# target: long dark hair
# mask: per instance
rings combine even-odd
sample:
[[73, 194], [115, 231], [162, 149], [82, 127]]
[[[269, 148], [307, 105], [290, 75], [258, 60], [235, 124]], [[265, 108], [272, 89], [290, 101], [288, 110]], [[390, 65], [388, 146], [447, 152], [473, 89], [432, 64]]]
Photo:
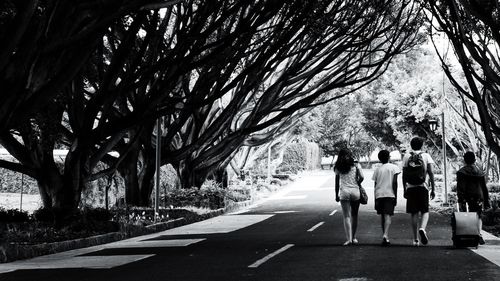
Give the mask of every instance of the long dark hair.
[[337, 156], [337, 160], [335, 164], [335, 169], [339, 171], [341, 174], [345, 174], [349, 172], [354, 165], [354, 159], [351, 152], [349, 150], [345, 149], [341, 149], [338, 154]]

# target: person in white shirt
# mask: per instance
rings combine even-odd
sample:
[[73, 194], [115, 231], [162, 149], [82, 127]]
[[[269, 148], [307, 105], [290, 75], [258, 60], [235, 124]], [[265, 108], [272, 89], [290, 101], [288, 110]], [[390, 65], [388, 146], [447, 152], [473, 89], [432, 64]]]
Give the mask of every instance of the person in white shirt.
[[381, 223], [383, 235], [382, 240], [382, 246], [386, 246], [390, 245], [389, 234], [389, 230], [391, 223], [391, 219], [394, 214], [394, 210], [397, 200], [397, 178], [401, 171], [398, 166], [391, 163], [389, 163], [390, 157], [390, 152], [387, 150], [382, 150], [378, 153], [378, 157], [382, 165], [375, 170], [372, 178], [375, 184], [374, 188], [375, 208], [381, 219]]
[[[415, 136], [410, 142], [412, 151], [404, 156], [402, 160], [403, 172], [403, 177], [404, 197], [407, 199], [406, 212], [411, 214], [413, 237], [413, 245], [418, 247], [421, 241], [425, 246], [428, 242], [428, 237], [426, 232], [426, 228], [429, 217], [429, 195], [431, 200], [435, 197], [435, 189], [434, 176], [432, 166], [435, 163], [428, 153], [422, 152], [423, 139]], [[431, 189], [429, 194], [429, 188]], [[420, 235], [420, 241], [418, 238]]]

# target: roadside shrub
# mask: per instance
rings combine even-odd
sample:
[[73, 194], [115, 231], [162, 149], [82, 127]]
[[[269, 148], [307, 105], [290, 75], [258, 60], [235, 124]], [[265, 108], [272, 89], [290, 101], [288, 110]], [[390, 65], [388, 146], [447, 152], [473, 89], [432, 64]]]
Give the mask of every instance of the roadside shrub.
[[487, 183], [487, 185], [489, 192], [494, 193], [500, 193], [500, 184], [498, 183]]
[[487, 226], [491, 226], [500, 225], [500, 209], [496, 208], [494, 209], [490, 209], [483, 212], [482, 216], [483, 224]]
[[200, 203], [200, 207], [207, 207], [210, 209], [218, 209], [224, 207], [224, 199], [228, 190], [222, 188], [221, 184], [216, 182], [217, 181], [209, 180], [204, 183], [200, 189], [200, 196], [201, 194]]
[[47, 208], [46, 208], [43, 207], [38, 209], [33, 212], [32, 216], [36, 221], [45, 222], [53, 222], [54, 220], [54, 214], [52, 210]]
[[489, 197], [492, 209], [500, 209], [500, 193], [494, 192], [493, 192], [488, 195], [490, 195]]
[[18, 209], [10, 209], [6, 210], [6, 209], [0, 207], [0, 222], [8, 223], [19, 222], [25, 222], [29, 221], [29, 216], [27, 212], [26, 211], [22, 211]]
[[87, 220], [96, 221], [107, 221], [111, 220], [112, 216], [111, 212], [108, 210], [104, 208], [85, 208], [83, 211], [83, 215]]
[[222, 188], [219, 184], [214, 181], [208, 181], [200, 188], [193, 187], [191, 188], [182, 188], [168, 191], [166, 198], [166, 204], [175, 207], [193, 206], [197, 207], [204, 208], [216, 209], [224, 207], [224, 198], [227, 192], [226, 190]]

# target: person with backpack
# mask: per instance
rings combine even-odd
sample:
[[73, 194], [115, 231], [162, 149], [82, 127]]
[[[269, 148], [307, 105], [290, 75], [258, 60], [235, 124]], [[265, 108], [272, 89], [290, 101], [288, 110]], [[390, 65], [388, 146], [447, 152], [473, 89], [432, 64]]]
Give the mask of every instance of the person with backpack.
[[358, 221], [358, 214], [360, 203], [360, 192], [359, 185], [364, 179], [362, 171], [359, 164], [355, 163], [351, 152], [346, 149], [341, 149], [338, 154], [334, 168], [335, 174], [335, 187], [336, 201], [341, 203], [343, 216], [344, 228], [347, 240], [343, 245], [345, 246], [358, 244], [358, 240], [356, 238], [356, 233]]
[[389, 163], [390, 157], [390, 152], [387, 150], [381, 150], [378, 154], [378, 158], [382, 164], [382, 165], [375, 170], [372, 178], [374, 182], [375, 208], [381, 219], [382, 233], [383, 231], [382, 242], [382, 246], [390, 246], [389, 234], [389, 230], [391, 223], [392, 216], [394, 215], [394, 210], [397, 200], [397, 178], [400, 173], [400, 168], [396, 165]]
[[[484, 173], [480, 168], [475, 165], [476, 158], [474, 153], [469, 151], [465, 153], [463, 157], [464, 159], [465, 165], [457, 171], [457, 194], [460, 211], [464, 212], [467, 211], [467, 205], [469, 212], [477, 212], [479, 217], [478, 226], [480, 232], [482, 228], [482, 224], [481, 215], [483, 208], [486, 209], [490, 208], [489, 196]], [[484, 240], [480, 234], [479, 237], [479, 244], [485, 244]]]
[[426, 232], [426, 228], [429, 218], [429, 196], [431, 200], [435, 197], [435, 189], [434, 176], [432, 166], [435, 163], [430, 155], [422, 151], [423, 139], [415, 136], [410, 142], [411, 151], [402, 158], [404, 198], [407, 198], [406, 212], [411, 214], [411, 218], [413, 241], [413, 246], [419, 246], [420, 242], [425, 246], [428, 242], [428, 237]]

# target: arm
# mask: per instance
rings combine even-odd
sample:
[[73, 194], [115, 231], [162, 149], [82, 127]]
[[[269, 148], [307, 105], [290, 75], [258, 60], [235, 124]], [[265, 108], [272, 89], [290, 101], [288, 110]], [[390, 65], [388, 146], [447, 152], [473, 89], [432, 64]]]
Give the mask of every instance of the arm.
[[336, 201], [338, 202], [340, 201], [339, 194], [339, 176], [337, 175], [335, 175], [335, 187]]
[[402, 177], [403, 189], [403, 197], [406, 198], [407, 184], [407, 179], [405, 173], [405, 167], [403, 167]]
[[461, 203], [465, 202], [465, 182], [464, 175], [461, 173], [457, 173], [457, 198], [459, 203]]
[[427, 174], [429, 175], [429, 179], [431, 186], [431, 191], [430, 196], [431, 200], [434, 199], [435, 195], [435, 187], [434, 176], [432, 168], [432, 164], [427, 164]]
[[359, 183], [363, 182], [364, 178], [364, 176], [362, 172], [362, 170], [360, 166], [361, 165], [357, 165], [356, 167], [358, 175], [358, 183]]
[[484, 175], [481, 179], [481, 182], [480, 182], [483, 195], [483, 205], [485, 209], [489, 209], [490, 207], [489, 197], [489, 193], [486, 184], [485, 178]]
[[398, 174], [394, 174], [392, 184], [393, 191], [397, 199], [397, 190], [398, 184], [397, 182]]

